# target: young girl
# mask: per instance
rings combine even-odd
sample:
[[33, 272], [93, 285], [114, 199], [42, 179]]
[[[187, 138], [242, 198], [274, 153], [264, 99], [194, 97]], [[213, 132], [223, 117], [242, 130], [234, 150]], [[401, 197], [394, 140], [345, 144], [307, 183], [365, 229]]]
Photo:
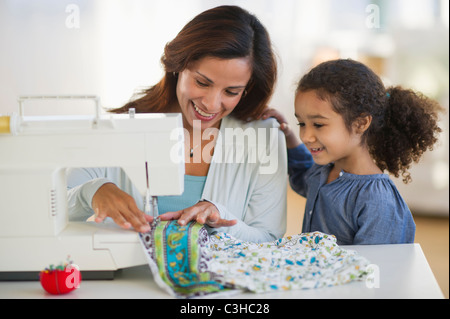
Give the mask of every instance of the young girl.
[[416, 162], [427, 149], [431, 150], [441, 129], [437, 125], [437, 114], [442, 108], [435, 102], [418, 93], [398, 87], [385, 88], [379, 77], [365, 65], [351, 60], [335, 60], [320, 64], [302, 78], [296, 90], [295, 112], [303, 145], [287, 125], [284, 117], [274, 109], [267, 110], [262, 118], [273, 116], [279, 121], [286, 137], [288, 152], [288, 169], [291, 187], [299, 194], [307, 198], [302, 232], [319, 231], [335, 235], [339, 245], [410, 243], [414, 242], [415, 226], [411, 212], [388, 175], [382, 174], [385, 170], [397, 177], [401, 174], [406, 184], [412, 179], [407, 171], [412, 161]]

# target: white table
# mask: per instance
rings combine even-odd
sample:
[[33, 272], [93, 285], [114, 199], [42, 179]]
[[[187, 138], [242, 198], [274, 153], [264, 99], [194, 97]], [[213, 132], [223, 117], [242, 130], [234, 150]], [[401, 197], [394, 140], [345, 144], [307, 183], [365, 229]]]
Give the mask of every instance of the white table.
[[[403, 244], [399, 245], [341, 246], [345, 248], [355, 250], [379, 268], [379, 287], [369, 288], [377, 283], [355, 282], [339, 286], [306, 290], [300, 290], [262, 294], [246, 293], [235, 294], [229, 297], [235, 299], [276, 299], [281, 298], [285, 299], [340, 298], [354, 298], [358, 299], [377, 298], [443, 298], [443, 295], [431, 270], [419, 244]], [[148, 266], [139, 266], [131, 268], [124, 269], [117, 273], [114, 280], [86, 280], [81, 282], [80, 288], [68, 294], [60, 296], [54, 296], [47, 293], [42, 289], [38, 281], [0, 282], [0, 298], [76, 298], [80, 299], [101, 298], [124, 298], [141, 299], [145, 298], [160, 299], [173, 298], [157, 286]]]

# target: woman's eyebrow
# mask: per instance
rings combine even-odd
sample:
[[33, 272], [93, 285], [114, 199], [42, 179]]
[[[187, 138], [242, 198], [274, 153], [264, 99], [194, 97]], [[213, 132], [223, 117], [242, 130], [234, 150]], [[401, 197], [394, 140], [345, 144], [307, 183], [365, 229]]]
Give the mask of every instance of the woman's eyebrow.
[[214, 83], [213, 81], [206, 76], [201, 73], [198, 71], [196, 71], [197, 74], [201, 76], [206, 80], [212, 84]]
[[[202, 77], [208, 82], [211, 84], [214, 84], [214, 81], [209, 78], [203, 74], [198, 71], [195, 72]], [[247, 85], [244, 85], [240, 86], [230, 86], [227, 88], [232, 89], [236, 89], [245, 88], [246, 86]]]

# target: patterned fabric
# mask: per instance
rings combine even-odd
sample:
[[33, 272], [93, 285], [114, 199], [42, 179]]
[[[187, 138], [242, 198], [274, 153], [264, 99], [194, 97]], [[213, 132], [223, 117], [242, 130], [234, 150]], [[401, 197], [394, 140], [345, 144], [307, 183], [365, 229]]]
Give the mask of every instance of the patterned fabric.
[[223, 232], [209, 237], [205, 228], [200, 224], [192, 222], [185, 226], [178, 225], [177, 221], [160, 221], [156, 219], [148, 233], [140, 234], [143, 247], [147, 256], [151, 270], [158, 285], [172, 295], [181, 298], [188, 298], [213, 294], [236, 292], [243, 290], [259, 293], [264, 292], [325, 287], [343, 284], [362, 279], [367, 275], [367, 266], [371, 263], [355, 252], [338, 247], [334, 236], [318, 232], [301, 234], [287, 237], [271, 242], [263, 243], [243, 242]]
[[149, 232], [140, 234], [141, 242], [143, 246], [151, 269], [157, 283], [164, 289], [174, 296], [182, 298], [189, 298], [218, 292], [226, 289], [225, 285], [215, 280], [216, 275], [208, 271], [208, 263], [210, 258], [206, 249], [209, 239], [206, 229], [199, 224], [194, 222], [189, 223], [185, 226], [181, 226], [175, 221], [160, 221], [156, 219]]
[[220, 275], [224, 283], [228, 283], [257, 293], [264, 292], [325, 287], [343, 284], [362, 279], [367, 275], [367, 268], [369, 261], [355, 252], [341, 248], [337, 244], [334, 236], [317, 232], [285, 237], [275, 241], [266, 243], [259, 243], [243, 242], [223, 233], [211, 237], [209, 246], [213, 253], [209, 266], [210, 270]]

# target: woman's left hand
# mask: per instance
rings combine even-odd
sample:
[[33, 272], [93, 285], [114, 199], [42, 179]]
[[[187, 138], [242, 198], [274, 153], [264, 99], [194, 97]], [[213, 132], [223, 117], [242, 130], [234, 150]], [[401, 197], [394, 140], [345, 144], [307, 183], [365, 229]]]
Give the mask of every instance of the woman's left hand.
[[183, 226], [192, 221], [196, 221], [201, 224], [205, 224], [209, 226], [214, 228], [221, 227], [229, 227], [235, 225], [237, 222], [237, 220], [230, 220], [222, 219], [219, 212], [217, 208], [214, 204], [206, 201], [202, 201], [188, 208], [179, 211], [173, 212], [168, 212], [163, 214], [159, 216], [161, 220], [171, 220], [178, 219], [178, 224]]

